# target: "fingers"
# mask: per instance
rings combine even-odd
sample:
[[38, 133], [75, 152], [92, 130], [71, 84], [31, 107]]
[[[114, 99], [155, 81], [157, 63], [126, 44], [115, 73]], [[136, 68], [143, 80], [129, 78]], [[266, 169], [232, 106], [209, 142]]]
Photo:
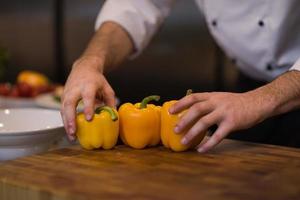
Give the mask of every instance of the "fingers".
[[83, 91], [82, 92], [82, 98], [84, 105], [84, 112], [86, 120], [88, 121], [92, 120], [94, 113], [94, 109], [96, 93], [96, 88], [92, 86], [89, 87], [89, 88]]
[[194, 125], [186, 134], [183, 138], [182, 137], [181, 143], [185, 145], [191, 142], [196, 136], [204, 131], [205, 131], [211, 126], [218, 123], [219, 116], [213, 112], [209, 114], [198, 120]]
[[76, 91], [70, 94], [68, 93], [65, 93], [62, 99], [62, 104], [61, 113], [65, 129], [70, 140], [74, 140], [75, 139], [76, 125], [75, 120], [76, 114], [76, 110], [77, 102], [79, 101], [80, 97], [80, 92], [78, 91]]
[[197, 150], [199, 153], [203, 153], [208, 151], [214, 147], [218, 144], [230, 133], [231, 129], [230, 125], [227, 123], [222, 123], [218, 128], [214, 134], [203, 144], [201, 144]]
[[185, 113], [175, 127], [174, 131], [177, 133], [178, 133], [184, 130], [190, 126], [191, 124], [195, 123], [197, 119], [207, 114], [213, 110], [213, 108], [209, 103], [205, 102], [199, 102], [190, 107], [187, 113]]
[[184, 97], [172, 106], [169, 111], [171, 114], [175, 114], [180, 112], [188, 108], [192, 105], [196, 103], [196, 102], [203, 101], [209, 98], [210, 94], [208, 93], [195, 93], [197, 94], [192, 94]]
[[105, 79], [104, 87], [103, 85], [102, 95], [104, 103], [109, 106], [114, 108], [115, 106], [116, 108], [115, 95], [115, 94], [113, 90], [107, 81]]
[[74, 87], [74, 84], [71, 83], [69, 87], [71, 89], [66, 89], [63, 96], [61, 112], [62, 117], [65, 128], [68, 136], [70, 140], [75, 140], [76, 124], [76, 109], [78, 101], [82, 98], [84, 105], [84, 112], [86, 120], [90, 121], [93, 117], [94, 113], [94, 109], [96, 98], [96, 94], [99, 93], [100, 98], [102, 98], [105, 103], [110, 106], [115, 107], [115, 101], [114, 92], [103, 76], [102, 81], [99, 81], [100, 84], [94, 82], [94, 84], [89, 83], [82, 86], [80, 90], [77, 83], [76, 86], [78, 87]]

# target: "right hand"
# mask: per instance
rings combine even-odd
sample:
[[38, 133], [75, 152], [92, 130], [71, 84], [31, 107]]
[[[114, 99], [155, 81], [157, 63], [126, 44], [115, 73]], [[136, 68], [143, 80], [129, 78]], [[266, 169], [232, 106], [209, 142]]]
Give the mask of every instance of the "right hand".
[[84, 112], [86, 120], [90, 120], [93, 118], [95, 101], [100, 99], [100, 102], [112, 107], [115, 107], [115, 95], [113, 90], [102, 73], [103, 71], [104, 60], [98, 57], [88, 56], [83, 56], [74, 63], [72, 70], [67, 80], [63, 94], [62, 98], [62, 102], [61, 113], [63, 121], [69, 140], [75, 140], [76, 124], [76, 109], [78, 102], [82, 99], [84, 106]]

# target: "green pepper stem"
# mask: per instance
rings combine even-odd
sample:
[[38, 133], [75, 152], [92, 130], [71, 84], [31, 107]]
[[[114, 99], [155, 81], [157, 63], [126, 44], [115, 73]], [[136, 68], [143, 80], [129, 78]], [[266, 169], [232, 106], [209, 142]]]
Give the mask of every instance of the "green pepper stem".
[[140, 104], [140, 108], [139, 106], [140, 109], [146, 108], [148, 103], [151, 101], [156, 100], [154, 101], [159, 101], [160, 97], [161, 96], [155, 95], [150, 95], [152, 96], [145, 97]]
[[112, 121], [114, 121], [118, 120], [118, 117], [114, 110], [110, 107], [108, 106], [103, 106], [98, 108], [95, 110], [96, 115], [97, 114], [98, 114], [102, 112], [103, 111], [104, 111], [108, 112], [111, 116]]
[[192, 89], [188, 89], [186, 92], [186, 96], [187, 96], [193, 93], [193, 90]]

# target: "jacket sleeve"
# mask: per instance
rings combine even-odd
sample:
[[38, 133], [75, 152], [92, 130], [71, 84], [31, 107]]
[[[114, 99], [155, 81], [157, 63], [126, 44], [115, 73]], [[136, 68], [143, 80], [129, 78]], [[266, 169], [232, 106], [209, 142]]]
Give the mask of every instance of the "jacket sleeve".
[[104, 4], [101, 10], [98, 15], [95, 26], [96, 31], [104, 22], [111, 21], [117, 23], [125, 29], [128, 33], [132, 40], [134, 44], [134, 53], [129, 57], [133, 58], [140, 54], [147, 45], [153, 36], [164, 20], [168, 15], [175, 0], [107, 0]]
[[295, 70], [300, 71], [300, 57], [296, 62], [290, 69], [291, 70]]

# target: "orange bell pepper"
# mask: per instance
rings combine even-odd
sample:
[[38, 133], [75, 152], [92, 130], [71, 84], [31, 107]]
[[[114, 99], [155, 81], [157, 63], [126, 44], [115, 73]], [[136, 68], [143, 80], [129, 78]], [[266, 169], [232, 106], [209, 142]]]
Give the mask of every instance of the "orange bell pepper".
[[47, 77], [44, 75], [38, 72], [29, 70], [25, 70], [21, 72], [20, 72], [17, 78], [17, 82], [20, 83], [26, 83], [31, 86], [34, 87], [44, 87], [49, 85], [49, 81]]
[[[174, 129], [180, 118], [182, 116], [186, 113], [186, 110], [181, 112], [181, 113], [173, 115], [169, 113], [169, 108], [174, 105], [177, 101], [178, 100], [173, 100], [164, 103], [161, 110], [161, 138], [162, 142], [165, 147], [177, 152], [185, 151], [189, 149], [195, 148], [201, 142], [205, 135], [205, 133], [202, 133], [197, 136], [192, 142], [186, 145], [181, 144], [181, 139], [183, 138], [186, 133], [186, 130], [181, 132], [182, 133], [176, 133], [175, 134]], [[187, 95], [192, 91], [188, 90]]]
[[153, 100], [158, 101], [161, 97], [153, 95], [148, 97], [144, 98], [142, 102], [134, 104], [128, 103], [123, 104], [119, 109], [120, 123], [120, 136], [123, 142], [127, 145], [137, 149], [142, 149], [148, 146], [153, 146], [157, 145], [160, 141], [160, 112], [161, 106], [156, 106], [152, 104], [148, 104], [148, 102]]

